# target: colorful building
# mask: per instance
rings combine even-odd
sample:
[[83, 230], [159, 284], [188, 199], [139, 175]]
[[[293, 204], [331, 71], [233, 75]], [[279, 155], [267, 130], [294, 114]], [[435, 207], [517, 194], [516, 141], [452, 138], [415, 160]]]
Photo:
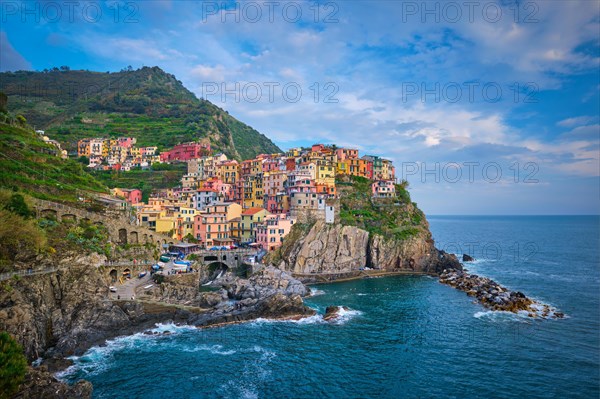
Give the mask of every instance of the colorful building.
[[393, 180], [379, 180], [372, 183], [372, 193], [373, 197], [377, 198], [396, 197], [395, 185]]
[[267, 215], [271, 215], [272, 214], [263, 208], [254, 207], [244, 210], [241, 215], [240, 232], [240, 238], [241, 242], [254, 242], [256, 239], [255, 232], [255, 228], [258, 223], [262, 222]]
[[283, 240], [289, 233], [296, 219], [289, 218], [285, 215], [269, 215], [264, 218], [264, 220], [256, 225], [256, 243], [260, 244], [261, 247], [269, 251], [273, 251], [282, 245]]
[[211, 151], [210, 149], [210, 145], [201, 143], [196, 143], [192, 142], [190, 143], [178, 144], [169, 151], [165, 151], [160, 154], [160, 158], [161, 162], [184, 161], [188, 161], [195, 158], [198, 158], [209, 155]]
[[130, 204], [137, 204], [142, 202], [142, 191], [138, 189], [127, 189], [115, 188], [111, 190], [111, 194], [124, 199]]

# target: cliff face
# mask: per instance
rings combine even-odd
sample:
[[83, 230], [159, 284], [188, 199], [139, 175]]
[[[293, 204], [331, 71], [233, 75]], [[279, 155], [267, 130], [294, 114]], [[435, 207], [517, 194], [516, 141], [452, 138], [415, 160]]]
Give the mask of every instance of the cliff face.
[[270, 261], [281, 268], [298, 274], [341, 273], [357, 271], [361, 268], [368, 267], [389, 271], [408, 271], [434, 273], [439, 273], [444, 269], [461, 269], [461, 265], [454, 255], [447, 254], [436, 249], [428, 231], [423, 231], [418, 234], [405, 239], [389, 238], [380, 235], [374, 234], [353, 226], [330, 225], [318, 220], [308, 231], [303, 232], [297, 229], [294, 236], [284, 245], [277, 255], [270, 257]]
[[82, 345], [93, 340], [104, 332], [127, 324], [131, 316], [120, 307], [107, 300], [108, 286], [96, 269], [96, 264], [104, 260], [99, 255], [66, 258], [65, 261], [70, 263], [72, 267], [51, 273], [8, 280], [0, 285], [0, 329], [9, 332], [23, 347], [27, 358], [31, 361], [43, 355], [48, 348], [53, 347], [65, 354], [77, 352]]
[[362, 177], [350, 176], [339, 176], [335, 179], [338, 190], [338, 197], [332, 204], [339, 212], [334, 224], [325, 224], [321, 217], [313, 225], [309, 219], [297, 223], [284, 241], [280, 249], [269, 255], [267, 262], [294, 273], [313, 275], [321, 273], [329, 274], [328, 280], [359, 275], [359, 269], [367, 267], [389, 272], [398, 271], [407, 271], [439, 274], [445, 269], [461, 269], [461, 265], [454, 255], [450, 255], [436, 249], [424, 214], [411, 199], [405, 184], [395, 184], [396, 197], [373, 198], [371, 186], [372, 181]]

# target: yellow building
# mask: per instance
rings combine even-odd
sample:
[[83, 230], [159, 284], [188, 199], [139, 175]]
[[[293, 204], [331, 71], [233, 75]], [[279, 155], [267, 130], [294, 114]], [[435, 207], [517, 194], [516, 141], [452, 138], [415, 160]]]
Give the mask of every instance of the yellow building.
[[156, 219], [155, 226], [155, 231], [158, 233], [168, 234], [172, 234], [174, 232], [175, 228], [175, 219], [177, 219], [173, 216], [168, 217], [166, 216], [158, 215], [160, 216]]
[[255, 207], [244, 210], [241, 215], [240, 230], [240, 241], [242, 242], [255, 241], [255, 232], [256, 224], [262, 222], [267, 215], [272, 215], [266, 209]]
[[248, 208], [263, 207], [263, 194], [262, 175], [251, 175], [245, 177], [243, 181], [243, 207]]
[[217, 177], [225, 183], [230, 184], [236, 184], [239, 178], [240, 172], [240, 166], [238, 162], [234, 160], [230, 161], [226, 161], [221, 163], [217, 166]]

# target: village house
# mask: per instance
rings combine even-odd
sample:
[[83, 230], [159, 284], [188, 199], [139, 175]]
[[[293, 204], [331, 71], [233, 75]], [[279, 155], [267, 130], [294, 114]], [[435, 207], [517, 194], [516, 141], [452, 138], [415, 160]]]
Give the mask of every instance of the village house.
[[142, 202], [142, 191], [138, 189], [127, 189], [115, 188], [111, 190], [111, 194], [124, 199], [130, 204], [137, 204]]
[[262, 222], [267, 215], [272, 215], [266, 209], [257, 207], [253, 207], [255, 208], [250, 208], [243, 211], [241, 215], [240, 234], [240, 238], [241, 242], [254, 242], [256, 239], [255, 232], [255, 228], [258, 223]]
[[208, 206], [219, 201], [219, 196], [216, 190], [212, 188], [208, 189], [202, 188], [204, 189], [198, 189], [194, 197], [194, 208], [200, 210], [204, 210]]
[[396, 195], [395, 186], [394, 181], [390, 180], [379, 180], [372, 183], [372, 193], [373, 197], [378, 198], [395, 197]]
[[211, 151], [209, 144], [191, 142], [177, 145], [170, 150], [161, 152], [160, 157], [161, 162], [186, 161], [196, 158], [209, 155]]
[[272, 251], [281, 246], [283, 240], [289, 233], [295, 220], [287, 217], [286, 215], [269, 215], [264, 218], [264, 220], [256, 225], [256, 242], [265, 250]]

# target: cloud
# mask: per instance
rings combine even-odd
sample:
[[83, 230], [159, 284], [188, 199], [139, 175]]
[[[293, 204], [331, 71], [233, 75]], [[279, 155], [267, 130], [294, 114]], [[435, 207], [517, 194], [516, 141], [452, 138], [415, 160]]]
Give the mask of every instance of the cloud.
[[558, 126], [565, 127], [571, 127], [584, 125], [598, 118], [596, 115], [596, 117], [592, 116], [580, 116], [576, 117], [573, 117], [562, 120], [557, 123]]
[[8, 39], [6, 32], [0, 30], [0, 71], [8, 71], [27, 70], [31, 69], [31, 64], [17, 51], [14, 48]]

